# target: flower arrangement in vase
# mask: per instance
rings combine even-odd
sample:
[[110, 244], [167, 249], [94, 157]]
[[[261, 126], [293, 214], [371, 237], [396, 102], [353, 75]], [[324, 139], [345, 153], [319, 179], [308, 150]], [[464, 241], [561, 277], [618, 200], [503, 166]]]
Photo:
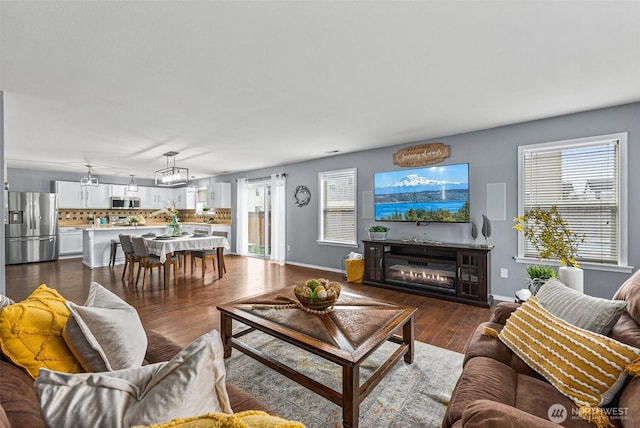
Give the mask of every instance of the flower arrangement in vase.
[[578, 255], [578, 246], [586, 240], [586, 234], [580, 235], [572, 231], [567, 223], [559, 213], [557, 206], [553, 205], [550, 209], [536, 207], [526, 211], [524, 215], [514, 218], [515, 224], [513, 228], [522, 233], [538, 252], [540, 259], [557, 259], [561, 266], [558, 273], [560, 281], [573, 288], [582, 291], [582, 272], [576, 259]]

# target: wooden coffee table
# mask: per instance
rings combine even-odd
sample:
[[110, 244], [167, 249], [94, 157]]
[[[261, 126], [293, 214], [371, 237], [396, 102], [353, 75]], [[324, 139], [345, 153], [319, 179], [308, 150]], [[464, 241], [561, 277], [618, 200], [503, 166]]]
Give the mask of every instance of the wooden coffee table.
[[[412, 363], [414, 355], [414, 329], [413, 318], [416, 308], [401, 306], [342, 291], [333, 311], [325, 315], [311, 314], [300, 309], [278, 309], [255, 306], [262, 304], [283, 304], [282, 300], [277, 299], [278, 294], [294, 298], [292, 287], [239, 300], [218, 306], [221, 316], [222, 339], [226, 358], [230, 357], [233, 347], [342, 407], [343, 411], [343, 425], [350, 428], [358, 426], [360, 404], [400, 358], [404, 357], [405, 362]], [[342, 392], [336, 391], [299, 372], [240, 340], [241, 336], [257, 330], [318, 355], [342, 367]], [[400, 345], [367, 381], [360, 385], [360, 364], [387, 340]], [[250, 327], [236, 334], [231, 331], [233, 319]], [[394, 334], [401, 329], [402, 335]]]

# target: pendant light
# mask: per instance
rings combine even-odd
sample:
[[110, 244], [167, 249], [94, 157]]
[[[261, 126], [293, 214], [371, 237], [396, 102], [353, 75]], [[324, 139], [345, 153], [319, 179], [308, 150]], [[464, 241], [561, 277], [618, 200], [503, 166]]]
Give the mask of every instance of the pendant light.
[[[167, 164], [166, 168], [155, 171], [155, 184], [158, 186], [170, 187], [179, 185], [188, 184], [189, 180], [189, 172], [188, 168], [178, 167], [175, 164], [175, 156], [180, 152], [171, 151], [163, 154], [167, 159]], [[173, 164], [171, 167], [169, 163], [169, 158], [173, 158]]]
[[131, 176], [131, 180], [127, 186], [127, 192], [138, 192], [138, 187], [137, 183], [135, 183], [134, 179], [134, 175], [129, 175]]
[[84, 177], [81, 177], [80, 181], [80, 185], [84, 187], [97, 187], [99, 186], [98, 177], [93, 176], [91, 172], [91, 164], [87, 164], [88, 171], [88, 175]]

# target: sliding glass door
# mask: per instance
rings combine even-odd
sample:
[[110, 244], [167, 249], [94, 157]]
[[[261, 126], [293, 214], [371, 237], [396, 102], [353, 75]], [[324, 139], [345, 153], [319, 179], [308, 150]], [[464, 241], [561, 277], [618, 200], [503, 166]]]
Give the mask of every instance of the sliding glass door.
[[247, 192], [247, 205], [248, 241], [247, 254], [253, 256], [269, 258], [271, 254], [271, 187], [269, 181], [259, 182], [249, 182]]

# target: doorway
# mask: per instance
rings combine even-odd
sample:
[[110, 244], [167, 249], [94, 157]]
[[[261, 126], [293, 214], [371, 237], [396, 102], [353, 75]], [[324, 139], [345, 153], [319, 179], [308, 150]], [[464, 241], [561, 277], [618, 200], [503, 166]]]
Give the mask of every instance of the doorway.
[[258, 182], [249, 182], [247, 188], [247, 213], [248, 233], [247, 254], [253, 256], [269, 259], [271, 255], [271, 220], [272, 216], [271, 201], [271, 188], [270, 181], [260, 181]]

